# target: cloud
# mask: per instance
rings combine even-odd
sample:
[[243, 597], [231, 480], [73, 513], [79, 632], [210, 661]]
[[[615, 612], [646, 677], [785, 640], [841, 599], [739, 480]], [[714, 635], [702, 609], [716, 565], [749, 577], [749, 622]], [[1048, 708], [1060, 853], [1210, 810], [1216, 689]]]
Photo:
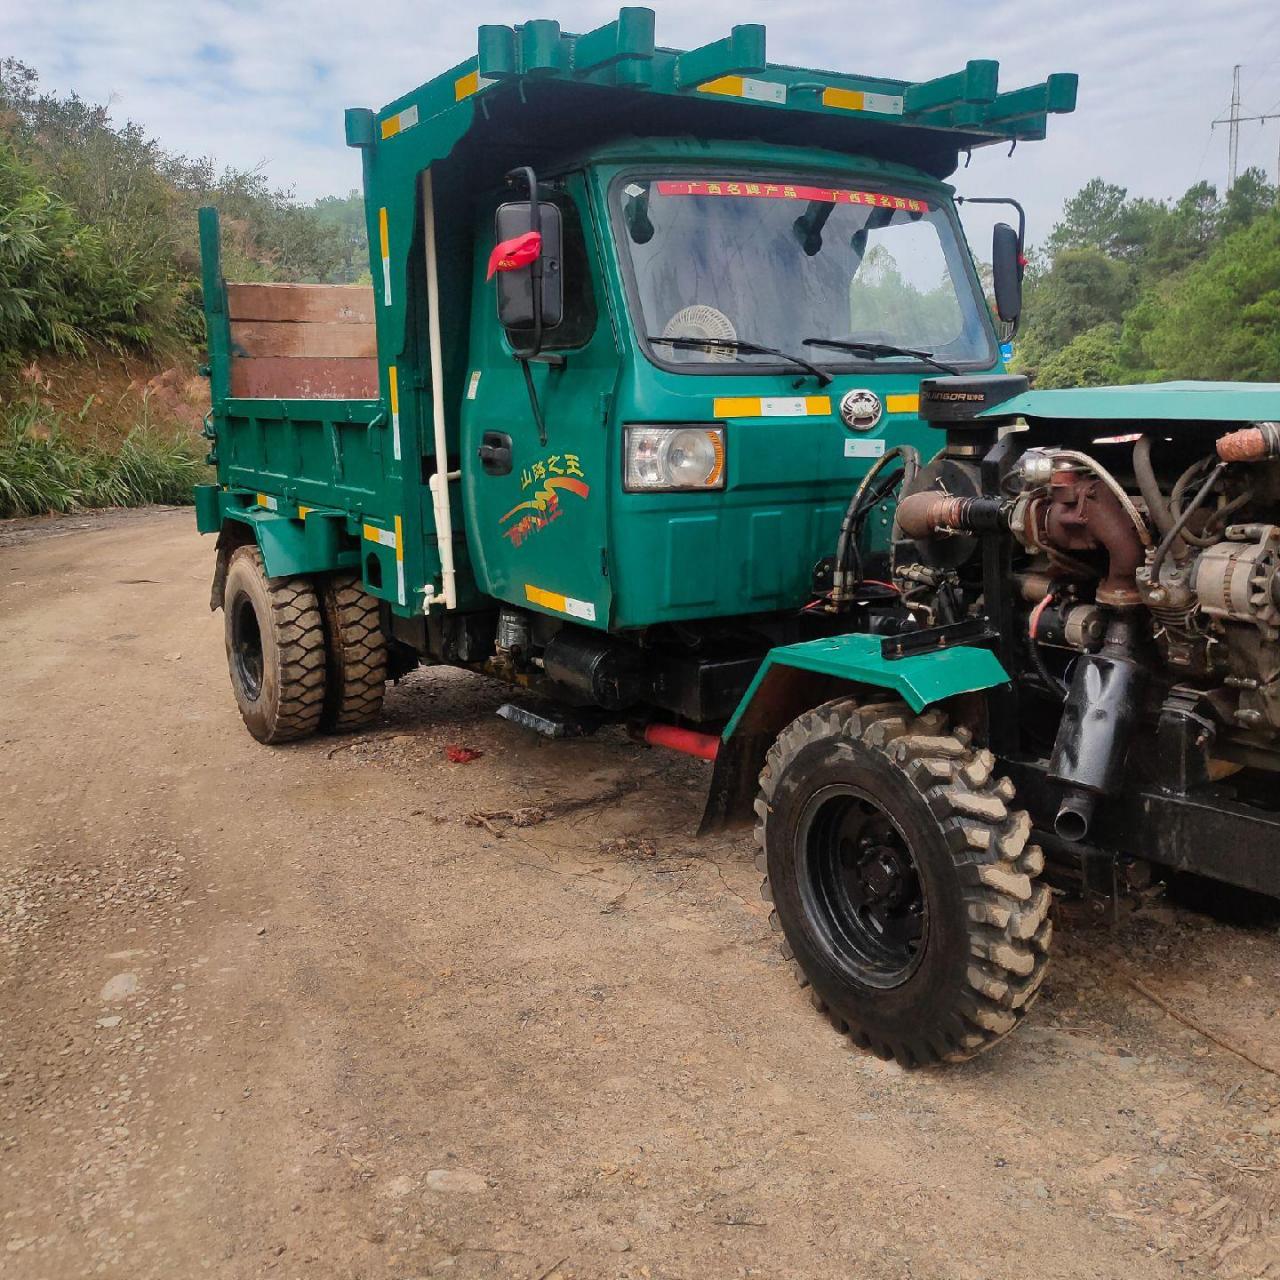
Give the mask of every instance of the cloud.
[[[1098, 174], [1144, 196], [1176, 195], [1197, 179], [1226, 182], [1226, 129], [1209, 130], [1229, 101], [1232, 64], [1245, 62], [1246, 105], [1256, 111], [1280, 108], [1280, 18], [1272, 0], [1222, 0], [1210, 7], [1190, 0], [1154, 5], [1147, 0], [1022, 1], [904, 0], [874, 9], [816, 0], [777, 0], [746, 7], [738, 0], [702, 0], [697, 6], [658, 0], [658, 40], [682, 48], [719, 38], [737, 21], [765, 21], [771, 61], [914, 79], [947, 73], [974, 57], [999, 58], [1003, 88], [1038, 81], [1051, 71], [1078, 71], [1082, 77], [1078, 114], [1051, 119], [1048, 142], [978, 151], [956, 184], [970, 194], [1017, 194], [1029, 208], [1033, 238], [1047, 233], [1065, 197]], [[539, 14], [507, 0], [462, 6], [437, 0], [367, 0], [359, 6], [316, 0], [45, 0], [38, 6], [7, 5], [0, 14], [0, 47], [36, 67], [46, 87], [110, 103], [117, 118], [134, 118], [173, 150], [240, 167], [262, 166], [275, 185], [295, 188], [303, 199], [359, 186], [359, 159], [343, 145], [343, 108], [381, 105], [473, 53], [479, 22], [514, 23]], [[1276, 170], [1280, 124], [1242, 126], [1241, 162]], [[556, 15], [566, 29], [586, 30], [616, 15], [617, 3], [565, 0]]]

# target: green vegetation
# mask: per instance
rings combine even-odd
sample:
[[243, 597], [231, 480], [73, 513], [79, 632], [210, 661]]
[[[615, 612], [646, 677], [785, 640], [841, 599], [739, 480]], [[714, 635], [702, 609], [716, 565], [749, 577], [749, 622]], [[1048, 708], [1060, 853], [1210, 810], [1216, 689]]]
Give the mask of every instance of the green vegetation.
[[202, 475], [202, 451], [176, 421], [154, 421], [145, 396], [109, 397], [71, 413], [51, 392], [43, 370], [68, 361], [97, 362], [101, 368], [127, 359], [131, 379], [141, 362], [153, 374], [170, 365], [189, 370], [204, 345], [196, 209], [208, 203], [221, 209], [226, 272], [235, 279], [346, 283], [368, 277], [363, 218], [356, 193], [303, 206], [288, 191], [272, 189], [260, 172], [227, 169], [167, 152], [133, 123], [115, 124], [105, 107], [41, 91], [35, 71], [14, 59], [0, 59], [0, 516], [85, 506], [187, 501], [191, 483]]
[[144, 421], [127, 433], [114, 449], [78, 439], [61, 416], [33, 398], [0, 411], [0, 517], [34, 515], [82, 508], [188, 503], [192, 487], [206, 471], [198, 445], [184, 432], [165, 431]]
[[1094, 179], [1072, 198], [1028, 272], [1025, 314], [1014, 367], [1032, 375], [1037, 386], [1044, 388], [1153, 381], [1175, 378], [1280, 381], [1280, 199], [1261, 171], [1247, 170], [1224, 199], [1207, 183], [1197, 183], [1175, 202], [1129, 197], [1125, 189]]

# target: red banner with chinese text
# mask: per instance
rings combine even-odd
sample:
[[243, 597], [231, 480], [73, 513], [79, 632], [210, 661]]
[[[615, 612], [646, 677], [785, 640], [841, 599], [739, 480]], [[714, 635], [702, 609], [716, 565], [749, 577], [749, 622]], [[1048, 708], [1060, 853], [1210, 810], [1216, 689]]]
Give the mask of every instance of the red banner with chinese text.
[[657, 184], [659, 194], [665, 196], [724, 196], [777, 199], [858, 205], [916, 212], [928, 212], [928, 202], [917, 197], [896, 196], [886, 193], [782, 183], [751, 182], [738, 180], [710, 179], [706, 180], [661, 180]]

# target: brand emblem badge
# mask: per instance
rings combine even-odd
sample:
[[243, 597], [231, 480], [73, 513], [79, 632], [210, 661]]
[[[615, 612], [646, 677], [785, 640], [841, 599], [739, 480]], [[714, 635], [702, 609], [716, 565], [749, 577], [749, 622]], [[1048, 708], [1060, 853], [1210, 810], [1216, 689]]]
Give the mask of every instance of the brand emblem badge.
[[867, 389], [855, 389], [846, 393], [840, 402], [839, 410], [842, 421], [850, 430], [865, 431], [873, 429], [882, 417], [883, 407], [881, 401], [873, 392]]

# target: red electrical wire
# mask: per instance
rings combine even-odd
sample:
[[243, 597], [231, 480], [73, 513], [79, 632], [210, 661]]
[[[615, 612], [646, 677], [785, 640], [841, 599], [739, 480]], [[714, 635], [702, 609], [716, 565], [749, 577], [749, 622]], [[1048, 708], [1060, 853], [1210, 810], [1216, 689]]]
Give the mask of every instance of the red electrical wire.
[[1029, 634], [1032, 641], [1038, 641], [1038, 628], [1040, 620], [1044, 611], [1055, 599], [1055, 594], [1051, 591], [1043, 598], [1031, 613], [1029, 623]]

